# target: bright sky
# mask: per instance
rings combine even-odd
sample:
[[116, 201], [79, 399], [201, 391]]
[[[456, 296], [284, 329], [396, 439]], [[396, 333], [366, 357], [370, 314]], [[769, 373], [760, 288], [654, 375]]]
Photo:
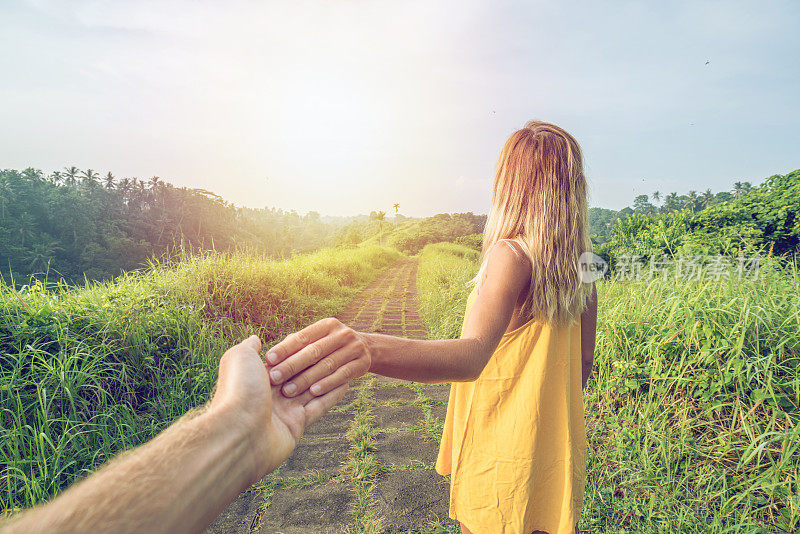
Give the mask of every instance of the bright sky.
[[734, 181], [760, 182], [765, 176], [800, 168], [800, 2], [623, 2], [375, 1], [331, 0], [287, 2], [167, 0], [125, 1], [4, 0], [0, 6], [0, 168], [38, 167], [48, 172], [69, 165], [143, 178], [157, 175], [176, 184], [211, 189], [234, 203], [348, 215], [400, 205], [402, 214], [420, 216], [447, 211], [486, 212], [494, 163], [506, 137], [531, 117], [555, 122], [570, 131], [583, 146], [593, 205], [620, 209], [642, 193], [730, 188]]

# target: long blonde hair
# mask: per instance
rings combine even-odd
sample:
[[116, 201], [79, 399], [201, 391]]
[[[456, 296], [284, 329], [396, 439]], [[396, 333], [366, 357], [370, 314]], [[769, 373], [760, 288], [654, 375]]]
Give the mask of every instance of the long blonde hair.
[[529, 290], [519, 313], [526, 319], [537, 318], [552, 323], [571, 323], [585, 309], [592, 285], [582, 283], [579, 277], [579, 258], [582, 253], [591, 250], [588, 228], [587, 205], [587, 183], [584, 175], [581, 150], [576, 140], [560, 127], [542, 121], [530, 121], [521, 129], [513, 133], [503, 147], [496, 167], [491, 207], [483, 235], [482, 264], [475, 282], [480, 282], [490, 248], [501, 239], [515, 241], [530, 261], [532, 268]]

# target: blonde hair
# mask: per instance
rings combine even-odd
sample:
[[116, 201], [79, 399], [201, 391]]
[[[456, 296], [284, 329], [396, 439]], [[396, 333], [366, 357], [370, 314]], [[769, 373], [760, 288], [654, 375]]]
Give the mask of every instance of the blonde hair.
[[581, 253], [591, 250], [587, 220], [587, 187], [583, 169], [581, 150], [576, 140], [560, 127], [542, 121], [530, 121], [521, 129], [513, 133], [503, 147], [496, 167], [491, 206], [483, 236], [482, 265], [475, 282], [479, 282], [485, 269], [488, 252], [498, 241], [509, 240], [518, 244], [521, 252], [529, 258], [532, 268], [529, 289], [519, 313], [526, 319], [536, 318], [552, 323], [571, 323], [585, 308], [592, 285], [580, 282], [578, 261]]

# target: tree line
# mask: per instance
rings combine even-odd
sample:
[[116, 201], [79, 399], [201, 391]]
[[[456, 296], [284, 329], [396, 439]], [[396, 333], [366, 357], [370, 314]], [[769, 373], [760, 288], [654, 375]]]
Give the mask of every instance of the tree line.
[[295, 212], [269, 208], [255, 209], [236, 207], [210, 191], [175, 186], [155, 176], [146, 181], [136, 178], [117, 179], [111, 172], [101, 175], [92, 169], [80, 170], [74, 166], [47, 175], [38, 169], [0, 170], [0, 273], [7, 282], [25, 283], [30, 275], [47, 275], [50, 281], [62, 279], [70, 283], [111, 278], [123, 271], [142, 267], [149, 258], [172, 254], [177, 247], [208, 250], [252, 249], [273, 256], [282, 257], [297, 251], [311, 251], [331, 243], [332, 231], [352, 219], [323, 218], [315, 211], [302, 216]]
[[750, 182], [744, 182], [736, 181], [731, 191], [723, 191], [715, 193], [708, 189], [702, 192], [691, 190], [685, 194], [671, 192], [665, 195], [658, 191], [648, 194], [639, 195], [635, 197], [632, 206], [626, 207], [618, 211], [599, 207], [594, 207], [588, 209], [590, 231], [595, 242], [599, 244], [607, 242], [611, 239], [616, 222], [633, 214], [652, 216], [687, 212], [695, 214], [707, 208], [740, 199], [756, 189]]
[[695, 213], [712, 206], [740, 198], [755, 189], [750, 182], [740, 182], [736, 181], [732, 191], [713, 193], [709, 188], [702, 192], [691, 190], [686, 194], [682, 195], [672, 192], [664, 196], [657, 190], [650, 195], [645, 194], [637, 196], [634, 200], [631, 212], [652, 215], [659, 213], [674, 213], [686, 210]]
[[682, 197], [689, 200], [679, 209], [652, 209], [642, 201], [626, 212], [619, 212], [618, 220], [612, 225], [609, 240], [595, 249], [609, 259], [622, 255], [641, 254], [645, 256], [706, 255], [718, 255], [767, 254], [777, 256], [792, 256], [800, 252], [800, 168], [784, 175], [772, 175], [756, 188], [747, 183], [737, 183], [733, 192], [704, 195], [702, 209], [693, 210], [691, 202], [694, 197], [691, 193]]

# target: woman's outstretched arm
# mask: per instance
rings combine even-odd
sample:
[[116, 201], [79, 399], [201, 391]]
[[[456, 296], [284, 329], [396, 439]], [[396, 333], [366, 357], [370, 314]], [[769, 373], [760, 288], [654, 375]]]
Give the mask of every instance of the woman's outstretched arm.
[[510, 322], [522, 291], [526, 289], [530, 278], [530, 263], [526, 257], [515, 252], [510, 245], [504, 243], [491, 248], [477, 298], [466, 320], [461, 338], [454, 340], [412, 340], [387, 335], [359, 333], [334, 319], [325, 319], [289, 336], [267, 354], [268, 363], [274, 366], [269, 373], [273, 384], [285, 383], [282, 390], [286, 396], [295, 396], [310, 388], [313, 395], [321, 395], [369, 371], [386, 376], [422, 382], [471, 381], [478, 377], [494, 351]]

